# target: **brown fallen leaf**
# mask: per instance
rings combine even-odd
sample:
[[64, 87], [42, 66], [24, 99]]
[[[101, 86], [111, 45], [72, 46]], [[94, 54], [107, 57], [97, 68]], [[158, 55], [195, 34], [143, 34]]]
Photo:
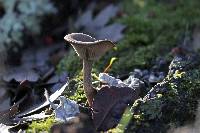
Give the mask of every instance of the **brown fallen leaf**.
[[[32, 113], [39, 110], [40, 109], [50, 104], [51, 103], [47, 100], [45, 100], [41, 102], [37, 104], [36, 104], [24, 111], [18, 114], [17, 113], [17, 117], [20, 117], [31, 114]], [[68, 85], [68, 82], [60, 88], [56, 88], [58, 89], [51, 95], [50, 94], [49, 100], [52, 102], [56, 100], [63, 92]]]
[[32, 88], [31, 90], [31, 83], [27, 80], [23, 80], [25, 81], [20, 82], [20, 84], [17, 88], [15, 96], [12, 101], [12, 102], [16, 103], [18, 101], [26, 95], [30, 93], [31, 93]]
[[117, 87], [113, 86], [109, 87], [110, 86], [104, 86], [98, 92], [95, 98], [94, 97], [93, 108], [92, 114], [93, 112], [93, 118], [94, 124], [98, 132], [99, 131], [106, 131], [112, 128], [116, 127], [120, 120], [123, 114], [123, 113], [128, 105], [133, 103], [139, 96], [139, 89], [134, 90], [134, 89], [127, 87]]

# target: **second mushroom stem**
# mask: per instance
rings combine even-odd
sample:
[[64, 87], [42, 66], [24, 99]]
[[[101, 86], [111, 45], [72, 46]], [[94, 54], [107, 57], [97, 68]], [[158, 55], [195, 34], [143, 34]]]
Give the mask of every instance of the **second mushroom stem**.
[[92, 81], [91, 76], [93, 61], [87, 60], [88, 59], [83, 59], [83, 84], [84, 90], [90, 107], [91, 106], [92, 106], [94, 96], [96, 95], [96, 91], [92, 86]]

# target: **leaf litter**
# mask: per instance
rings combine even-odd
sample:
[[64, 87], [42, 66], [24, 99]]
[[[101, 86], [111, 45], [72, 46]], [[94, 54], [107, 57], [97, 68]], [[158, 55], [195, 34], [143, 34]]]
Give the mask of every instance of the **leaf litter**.
[[33, 106], [24, 112], [21, 113], [16, 116], [21, 117], [32, 113], [50, 104], [50, 102], [48, 101], [50, 100], [51, 101], [53, 102], [54, 101], [60, 96], [68, 85], [68, 81], [67, 83], [60, 88], [59, 88], [51, 95], [50, 95], [49, 100], [45, 100], [45, 101], [42, 102], [38, 104]]
[[55, 104], [52, 102], [51, 101], [49, 95], [48, 97], [48, 93], [46, 89], [45, 92], [45, 96], [47, 100], [47, 102], [48, 100], [52, 109], [53, 107], [55, 115], [55, 120], [61, 122], [66, 122], [74, 118], [75, 118], [76, 115], [80, 113], [78, 104], [75, 101], [67, 99], [63, 96], [61, 96], [58, 98], [60, 102], [59, 104]]
[[[48, 100], [45, 100], [44, 93], [44, 88], [47, 88], [50, 94], [49, 99], [53, 102], [62, 94], [68, 84], [68, 73], [64, 72], [58, 75], [55, 72], [55, 68], [57, 60], [60, 60], [64, 55], [63, 46], [54, 45], [56, 46], [48, 46], [47, 48], [37, 49], [39, 48], [34, 48], [27, 50], [23, 53], [21, 58], [20, 65], [16, 66], [8, 67], [8, 71], [2, 74], [2, 80], [6, 83], [3, 83], [6, 89], [3, 90], [8, 91], [12, 93], [9, 95], [2, 93], [2, 97], [9, 97], [5, 99], [1, 102], [0, 121], [1, 123], [7, 125], [17, 125], [29, 121], [42, 119], [51, 116], [41, 112], [44, 108], [50, 104]], [[7, 106], [3, 106], [6, 102]], [[53, 56], [54, 61], [51, 61]]]
[[133, 103], [139, 96], [139, 89], [135, 90], [129, 87], [104, 86], [98, 92], [95, 98], [94, 97], [93, 108], [93, 119], [95, 127], [96, 127], [97, 131], [106, 131], [112, 128], [116, 127], [120, 120], [126, 108], [129, 104], [133, 104]]
[[123, 38], [123, 36], [122, 32], [125, 28], [126, 26], [122, 24], [118, 23], [116, 23], [108, 24], [111, 19], [117, 16], [117, 14], [119, 11], [120, 10], [118, 6], [111, 4], [107, 6], [103, 9], [93, 18], [93, 14], [96, 4], [97, 3], [91, 3], [93, 4], [89, 5], [85, 12], [76, 20], [75, 24], [75, 28], [87, 33], [91, 34], [96, 37], [94, 38], [101, 39], [106, 39], [104, 38], [114, 41], [112, 42], [116, 42]]
[[124, 82], [111, 76], [106, 73], [101, 73], [100, 72], [99, 77], [100, 82], [104, 83], [104, 84], [99, 90], [96, 95], [94, 99], [92, 111], [93, 118], [94, 124], [98, 132], [99, 131], [106, 131], [117, 126], [120, 121], [122, 116], [124, 112], [128, 106], [129, 105], [133, 104], [135, 100], [139, 98], [139, 95], [141, 90], [144, 85], [144, 82], [136, 78], [130, 78], [130, 77], [126, 80]]
[[[80, 113], [78, 106], [75, 102], [60, 96], [68, 84], [66, 77], [68, 76], [67, 73], [63, 73], [60, 75], [56, 75], [53, 69], [55, 64], [54, 63], [63, 56], [63, 53], [55, 53], [56, 49], [60, 49], [57, 47], [51, 47], [38, 50], [32, 49], [26, 51], [22, 56], [20, 64], [17, 68], [9, 68], [8, 73], [4, 74], [3, 79], [9, 86], [10, 83], [13, 88], [11, 91], [14, 92], [14, 98], [11, 99], [15, 104], [9, 108], [8, 113], [3, 114], [7, 114], [6, 119], [10, 120], [11, 124], [16, 124], [16, 122], [12, 122], [12, 120], [23, 121], [30, 121], [39, 119], [51, 116], [47, 115], [43, 112], [39, 113], [37, 111], [48, 105], [51, 104], [52, 108], [54, 107], [55, 114], [56, 118], [60, 121], [66, 121], [70, 118], [75, 116]], [[84, 31], [95, 35], [99, 39], [103, 39], [105, 38], [110, 39], [115, 42], [120, 40], [123, 36], [122, 32], [125, 28], [125, 26], [119, 23], [109, 24], [110, 20], [115, 17], [116, 17], [119, 10], [119, 7], [112, 4], [103, 9], [102, 11], [93, 18], [94, 6], [90, 8], [83, 14], [82, 18], [88, 18], [84, 20], [78, 19], [75, 24], [77, 29], [81, 29], [83, 27]], [[114, 113], [110, 110], [117, 108], [119, 105], [119, 112], [116, 113], [121, 116], [127, 105], [127, 101], [119, 100], [118, 98], [113, 100], [116, 106], [109, 105], [110, 108], [107, 108], [103, 111], [99, 113], [93, 115], [94, 121], [98, 120], [96, 116], [102, 115], [103, 113], [107, 114], [109, 112]], [[107, 118], [99, 121], [102, 122], [107, 122], [104, 124], [108, 124], [108, 127], [104, 127], [102, 123], [95, 124], [98, 129], [107, 130], [105, 129], [116, 125], [119, 120], [119, 116], [117, 119], [109, 115], [102, 116]], [[122, 89], [129, 91], [135, 90], [131, 88], [127, 87], [117, 87], [111, 86], [110, 89], [103, 89], [99, 91], [99, 95], [100, 94], [106, 95], [103, 90], [109, 91], [110, 90], [116, 91]], [[43, 96], [44, 90], [45, 87], [51, 93], [48, 99]], [[30, 103], [33, 103], [30, 107], [22, 105], [27, 98], [31, 99]], [[99, 102], [97, 95], [95, 107], [97, 111]], [[60, 105], [52, 103], [59, 97]], [[29, 84], [28, 86], [24, 86], [23, 81]], [[126, 94], [130, 99], [131, 92], [130, 95]], [[113, 119], [116, 119], [116, 121], [112, 122]], [[25, 111], [21, 111], [23, 107]], [[113, 94], [107, 93], [111, 96]], [[24, 95], [21, 95], [23, 91]], [[124, 101], [121, 103], [119, 102]]]

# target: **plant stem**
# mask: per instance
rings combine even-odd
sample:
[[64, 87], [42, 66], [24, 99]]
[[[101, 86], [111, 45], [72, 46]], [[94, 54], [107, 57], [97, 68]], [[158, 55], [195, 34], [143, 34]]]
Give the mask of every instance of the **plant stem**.
[[83, 84], [84, 90], [90, 107], [91, 106], [92, 106], [94, 95], [95, 97], [96, 92], [94, 88], [92, 86], [92, 81], [91, 77], [92, 67], [93, 61], [88, 60], [84, 59], [83, 60]]

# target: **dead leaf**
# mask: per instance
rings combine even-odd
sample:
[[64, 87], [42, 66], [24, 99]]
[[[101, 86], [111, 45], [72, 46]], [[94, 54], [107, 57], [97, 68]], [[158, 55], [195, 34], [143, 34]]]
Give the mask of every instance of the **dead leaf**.
[[116, 127], [120, 120], [123, 114], [123, 113], [128, 105], [128, 104], [132, 104], [139, 96], [139, 89], [135, 90], [131, 88], [127, 87], [121, 87], [119, 88], [114, 86], [108, 87], [110, 86], [104, 86], [104, 87], [100, 89], [94, 99], [93, 108], [93, 120], [97, 131], [106, 131], [112, 128]]
[[64, 45], [60, 44], [56, 44], [47, 47], [43, 47], [39, 48], [33, 47], [24, 51], [22, 55], [20, 67], [22, 67], [28, 69], [35, 70], [38, 74], [42, 76], [44, 75], [55, 66], [64, 55], [65, 51], [64, 49]]
[[79, 106], [75, 101], [67, 99], [63, 96], [60, 96], [59, 99], [60, 100], [60, 104], [58, 105], [59, 104], [55, 104], [51, 102], [50, 103], [51, 107], [54, 109], [55, 115], [55, 120], [59, 121], [60, 122], [64, 122], [69, 121], [79, 114], [80, 113], [79, 108]]
[[86, 25], [90, 25], [90, 24], [92, 21], [92, 11], [93, 10], [89, 9], [87, 10], [79, 17], [75, 23], [75, 27], [78, 29], [82, 27], [85, 27]]
[[29, 115], [31, 116], [22, 117], [21, 120], [21, 121], [25, 122], [23, 121], [29, 122], [27, 121], [39, 120], [47, 118], [53, 115], [48, 115], [44, 112], [42, 112], [38, 114]]
[[99, 39], [103, 39], [107, 38], [105, 39], [110, 39], [114, 42], [116, 42], [122, 39], [123, 38], [123, 34], [121, 33], [125, 28], [125, 26], [121, 24], [117, 23], [116, 23], [109, 25], [101, 29], [96, 33], [96, 37]]
[[119, 11], [119, 7], [115, 6], [112, 4], [111, 4], [107, 6], [103, 9], [102, 10], [98, 15], [94, 18], [93, 23], [96, 28], [100, 27], [104, 27], [109, 21], [110, 19], [116, 16], [118, 11]]
[[124, 30], [125, 26], [121, 24], [117, 23], [111, 24], [112, 25], [107, 25], [110, 20], [116, 16], [120, 8], [112, 4], [109, 5], [103, 9], [102, 9], [100, 13], [98, 13], [92, 20], [92, 15], [94, 8], [94, 6], [98, 6], [93, 4], [93, 6], [89, 8], [79, 17], [75, 23], [75, 27], [78, 29], [83, 29], [83, 31], [87, 33], [92, 34], [98, 39], [105, 39], [105, 38], [113, 41], [116, 42], [122, 39], [123, 35], [121, 32]]
[[[47, 100], [46, 100], [41, 103], [37, 104], [23, 112], [22, 112], [19, 114], [16, 115], [19, 117], [21, 117], [32, 113], [50, 104], [51, 103]], [[59, 97], [68, 85], [68, 82], [60, 88], [56, 88], [58, 89], [51, 95], [50, 94], [50, 99], [49, 97], [50, 101], [54, 102], [52, 101], [54, 101]]]
[[31, 90], [31, 83], [27, 80], [25, 80], [21, 82], [16, 91], [16, 92], [15, 96], [12, 101], [15, 103], [25, 96], [26, 95], [31, 92], [32, 88]]
[[13, 68], [9, 70], [8, 71], [5, 75], [4, 73], [3, 80], [8, 83], [14, 80], [14, 81], [18, 82], [22, 82], [22, 81], [26, 80], [30, 82], [36, 82], [38, 81], [40, 77], [39, 74], [38, 74], [34, 71], [33, 70], [21, 67], [15, 67], [17, 68]]

